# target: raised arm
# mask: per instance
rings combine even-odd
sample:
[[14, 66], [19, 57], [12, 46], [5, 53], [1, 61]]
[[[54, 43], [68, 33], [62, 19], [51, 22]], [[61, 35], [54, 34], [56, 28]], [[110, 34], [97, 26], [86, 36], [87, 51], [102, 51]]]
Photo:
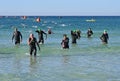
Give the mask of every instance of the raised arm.
[[46, 36], [46, 40], [47, 38], [47, 32], [46, 34], [43, 30], [43, 32]]

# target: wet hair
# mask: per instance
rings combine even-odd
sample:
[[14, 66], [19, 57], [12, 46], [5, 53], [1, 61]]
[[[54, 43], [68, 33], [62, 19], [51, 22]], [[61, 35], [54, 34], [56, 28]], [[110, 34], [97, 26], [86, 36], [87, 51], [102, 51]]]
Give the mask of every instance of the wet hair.
[[67, 37], [67, 34], [63, 34], [63, 36]]
[[15, 32], [16, 31], [19, 29], [15, 28]]
[[33, 36], [34, 38], [34, 34], [32, 33], [31, 32], [30, 37]]

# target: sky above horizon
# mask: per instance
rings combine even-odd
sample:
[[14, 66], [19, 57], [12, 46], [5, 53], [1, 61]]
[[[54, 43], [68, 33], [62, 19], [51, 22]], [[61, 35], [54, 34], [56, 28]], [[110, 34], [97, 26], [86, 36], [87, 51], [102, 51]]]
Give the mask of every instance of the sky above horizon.
[[60, 16], [64, 15], [65, 16], [87, 16], [91, 15], [95, 16], [99, 15], [102, 16], [106, 15], [104, 16], [111, 16], [109, 15], [115, 16], [119, 16], [120, 14], [120, 0], [0, 0], [0, 15], [32, 15], [36, 16], [41, 15], [46, 16], [46, 15], [50, 16], [52, 15], [57, 16], [61, 15]]

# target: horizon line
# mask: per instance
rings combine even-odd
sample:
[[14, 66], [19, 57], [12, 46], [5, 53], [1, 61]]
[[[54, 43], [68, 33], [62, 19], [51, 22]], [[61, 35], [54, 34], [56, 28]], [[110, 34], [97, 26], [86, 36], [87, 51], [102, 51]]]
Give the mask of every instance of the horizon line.
[[120, 15], [0, 15], [1, 16], [120, 16]]

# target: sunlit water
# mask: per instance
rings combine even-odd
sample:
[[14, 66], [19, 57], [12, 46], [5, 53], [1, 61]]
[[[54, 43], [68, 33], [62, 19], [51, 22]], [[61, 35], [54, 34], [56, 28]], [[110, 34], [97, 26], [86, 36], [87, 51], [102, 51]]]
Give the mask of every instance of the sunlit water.
[[[41, 17], [41, 22], [39, 23], [35, 22], [35, 18], [38, 18], [36, 17], [29, 17], [25, 20], [24, 20], [19, 17], [14, 18], [12, 17], [4, 17], [0, 19], [0, 72], [0, 81], [120, 81], [120, 62], [119, 64], [120, 58], [120, 32], [119, 34], [120, 26], [120, 17], [92, 17], [90, 16], [86, 17], [82, 16], [84, 17], [60, 17], [62, 18], [56, 17]], [[31, 32], [34, 33], [34, 34], [37, 39], [37, 33], [35, 33], [36, 28], [40, 28], [46, 31], [50, 26], [54, 33], [54, 34], [48, 36], [47, 40], [45, 40], [45, 44], [44, 45], [40, 45], [41, 49], [42, 50], [37, 52], [37, 56], [36, 58], [32, 57], [32, 59], [29, 55], [29, 47], [27, 44], [27, 40]], [[14, 27], [18, 27], [18, 28], [21, 32], [23, 36], [23, 40], [20, 46], [15, 46], [11, 39], [13, 32]], [[70, 31], [75, 29], [80, 29], [82, 32], [82, 36], [80, 40], [77, 40], [77, 44], [72, 46], [71, 41]], [[68, 36], [70, 39], [70, 49], [68, 50], [64, 50], [62, 49], [60, 44], [64, 33], [68, 34]], [[100, 39], [99, 38], [103, 32], [104, 28], [108, 31], [110, 39], [108, 45], [104, 45], [102, 44]], [[86, 36], [86, 32], [89, 27], [91, 27], [94, 33], [93, 37], [89, 39]], [[86, 22], [87, 19], [91, 19], [92, 18], [96, 20], [96, 22]]]

